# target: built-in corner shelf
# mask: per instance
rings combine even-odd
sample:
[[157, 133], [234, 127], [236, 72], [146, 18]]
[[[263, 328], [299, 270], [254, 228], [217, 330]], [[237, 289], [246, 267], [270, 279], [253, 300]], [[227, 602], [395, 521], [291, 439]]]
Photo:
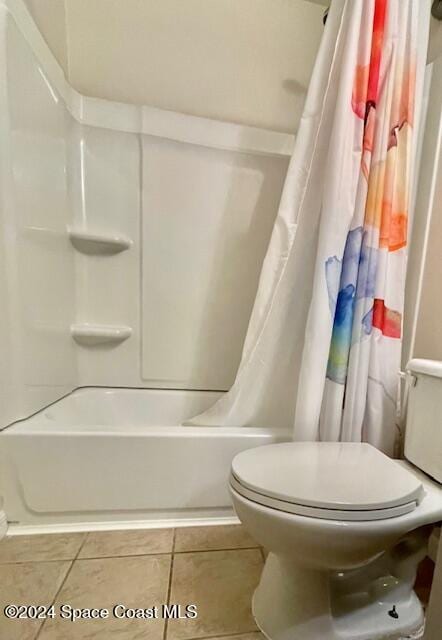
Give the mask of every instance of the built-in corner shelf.
[[132, 240], [123, 235], [109, 233], [91, 232], [79, 229], [69, 228], [68, 233], [72, 245], [79, 251], [86, 254], [95, 255], [106, 255], [119, 253], [128, 249], [133, 245]]
[[71, 324], [71, 335], [76, 342], [84, 346], [92, 346], [104, 344], [119, 343], [129, 338], [133, 332], [130, 327], [122, 325], [105, 325], [86, 323]]

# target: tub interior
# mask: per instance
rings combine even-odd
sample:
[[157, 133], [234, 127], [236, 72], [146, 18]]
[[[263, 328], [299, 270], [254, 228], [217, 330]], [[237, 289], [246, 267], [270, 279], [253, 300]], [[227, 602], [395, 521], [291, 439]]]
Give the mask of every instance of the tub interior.
[[67, 429], [80, 431], [84, 430], [103, 429], [123, 431], [135, 428], [166, 427], [180, 426], [183, 422], [207, 409], [223, 396], [223, 392], [210, 392], [175, 390], [103, 388], [85, 388], [76, 390], [64, 398], [45, 408], [28, 419], [18, 422], [11, 427], [16, 432], [30, 432], [35, 430], [62, 431]]

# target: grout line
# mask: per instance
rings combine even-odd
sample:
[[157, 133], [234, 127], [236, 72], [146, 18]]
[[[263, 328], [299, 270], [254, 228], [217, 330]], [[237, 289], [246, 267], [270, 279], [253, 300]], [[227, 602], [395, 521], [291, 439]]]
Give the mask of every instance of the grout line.
[[[169, 574], [168, 589], [167, 591], [166, 602], [168, 606], [170, 604], [170, 600], [172, 584], [172, 580], [174, 563], [175, 552], [176, 532], [176, 528], [173, 529], [172, 549], [171, 560]], [[163, 640], [166, 640], [167, 636], [168, 626], [168, 618], [165, 619], [163, 634]]]
[[[48, 559], [34, 560], [8, 561], [0, 562], [0, 567], [6, 565], [4, 566], [27, 564], [34, 563], [32, 564], [61, 562], [67, 562], [77, 560], [91, 560], [133, 557], [155, 556], [174, 555], [178, 554], [179, 555], [193, 553], [208, 553], [222, 551], [243, 551], [247, 550], [260, 549], [258, 545], [251, 547], [224, 547], [209, 549], [197, 549], [178, 551], [166, 551], [143, 553], [133, 553], [118, 555], [78, 557], [78, 555], [73, 558], [62, 558]], [[174, 550], [175, 536], [174, 534], [173, 545]], [[80, 552], [84, 543], [84, 541], [80, 548]]]
[[265, 551], [263, 547], [261, 545], [260, 549], [262, 558], [264, 563], [266, 562], [266, 560]]
[[66, 558], [57, 558], [34, 560], [33, 559], [16, 561], [6, 561], [0, 563], [0, 567], [5, 566], [17, 565], [32, 564], [52, 563], [61, 562], [72, 562], [76, 559], [71, 557]]
[[76, 555], [74, 559], [74, 561], [78, 559], [79, 555], [85, 544], [90, 535], [90, 532], [87, 532], [83, 540], [80, 545]]
[[82, 561], [91, 560], [108, 560], [112, 559], [133, 558], [165, 556], [170, 556], [172, 551], [161, 551], [163, 552], [139, 553], [135, 553], [123, 554], [119, 555], [117, 554], [113, 555], [97, 556], [90, 556], [78, 558], [78, 560]]
[[[66, 582], [78, 557], [80, 552], [84, 545], [89, 534], [87, 533], [79, 546], [79, 547], [75, 556], [71, 561], [71, 563], [62, 581], [61, 582], [60, 586], [53, 597], [50, 606], [54, 606], [56, 600], [58, 596]], [[42, 624], [39, 628], [35, 636], [34, 640], [38, 640], [41, 634], [46, 623], [47, 619], [45, 619]]]
[[183, 554], [194, 553], [207, 553], [221, 551], [243, 551], [247, 550], [260, 549], [259, 544], [254, 546], [242, 547], [223, 547], [207, 549], [191, 549], [187, 550], [175, 551], [174, 553], [179, 555]]

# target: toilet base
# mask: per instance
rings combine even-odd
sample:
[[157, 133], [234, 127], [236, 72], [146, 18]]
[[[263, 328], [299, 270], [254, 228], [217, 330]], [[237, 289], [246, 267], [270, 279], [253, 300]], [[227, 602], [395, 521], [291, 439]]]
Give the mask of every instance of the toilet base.
[[363, 568], [341, 572], [317, 571], [301, 567], [289, 559], [270, 553], [266, 561], [262, 576], [253, 598], [252, 609], [257, 625], [269, 640], [397, 640], [409, 637], [418, 638], [424, 623], [423, 609], [413, 589], [414, 571], [401, 571], [401, 566], [394, 572], [395, 576], [403, 574], [402, 580], [392, 576], [391, 568], [394, 557], [386, 553]]

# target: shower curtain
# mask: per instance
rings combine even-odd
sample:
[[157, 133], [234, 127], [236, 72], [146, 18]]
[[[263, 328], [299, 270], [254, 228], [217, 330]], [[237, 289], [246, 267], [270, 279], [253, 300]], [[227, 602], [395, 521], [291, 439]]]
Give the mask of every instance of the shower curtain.
[[402, 315], [405, 280], [410, 197], [429, 28], [430, 0], [333, 0], [308, 92], [275, 225], [263, 267], [236, 380], [229, 392], [208, 411], [191, 420], [191, 424], [274, 426], [294, 425], [294, 440], [368, 441], [391, 455], [398, 440], [396, 422], [401, 346]]

